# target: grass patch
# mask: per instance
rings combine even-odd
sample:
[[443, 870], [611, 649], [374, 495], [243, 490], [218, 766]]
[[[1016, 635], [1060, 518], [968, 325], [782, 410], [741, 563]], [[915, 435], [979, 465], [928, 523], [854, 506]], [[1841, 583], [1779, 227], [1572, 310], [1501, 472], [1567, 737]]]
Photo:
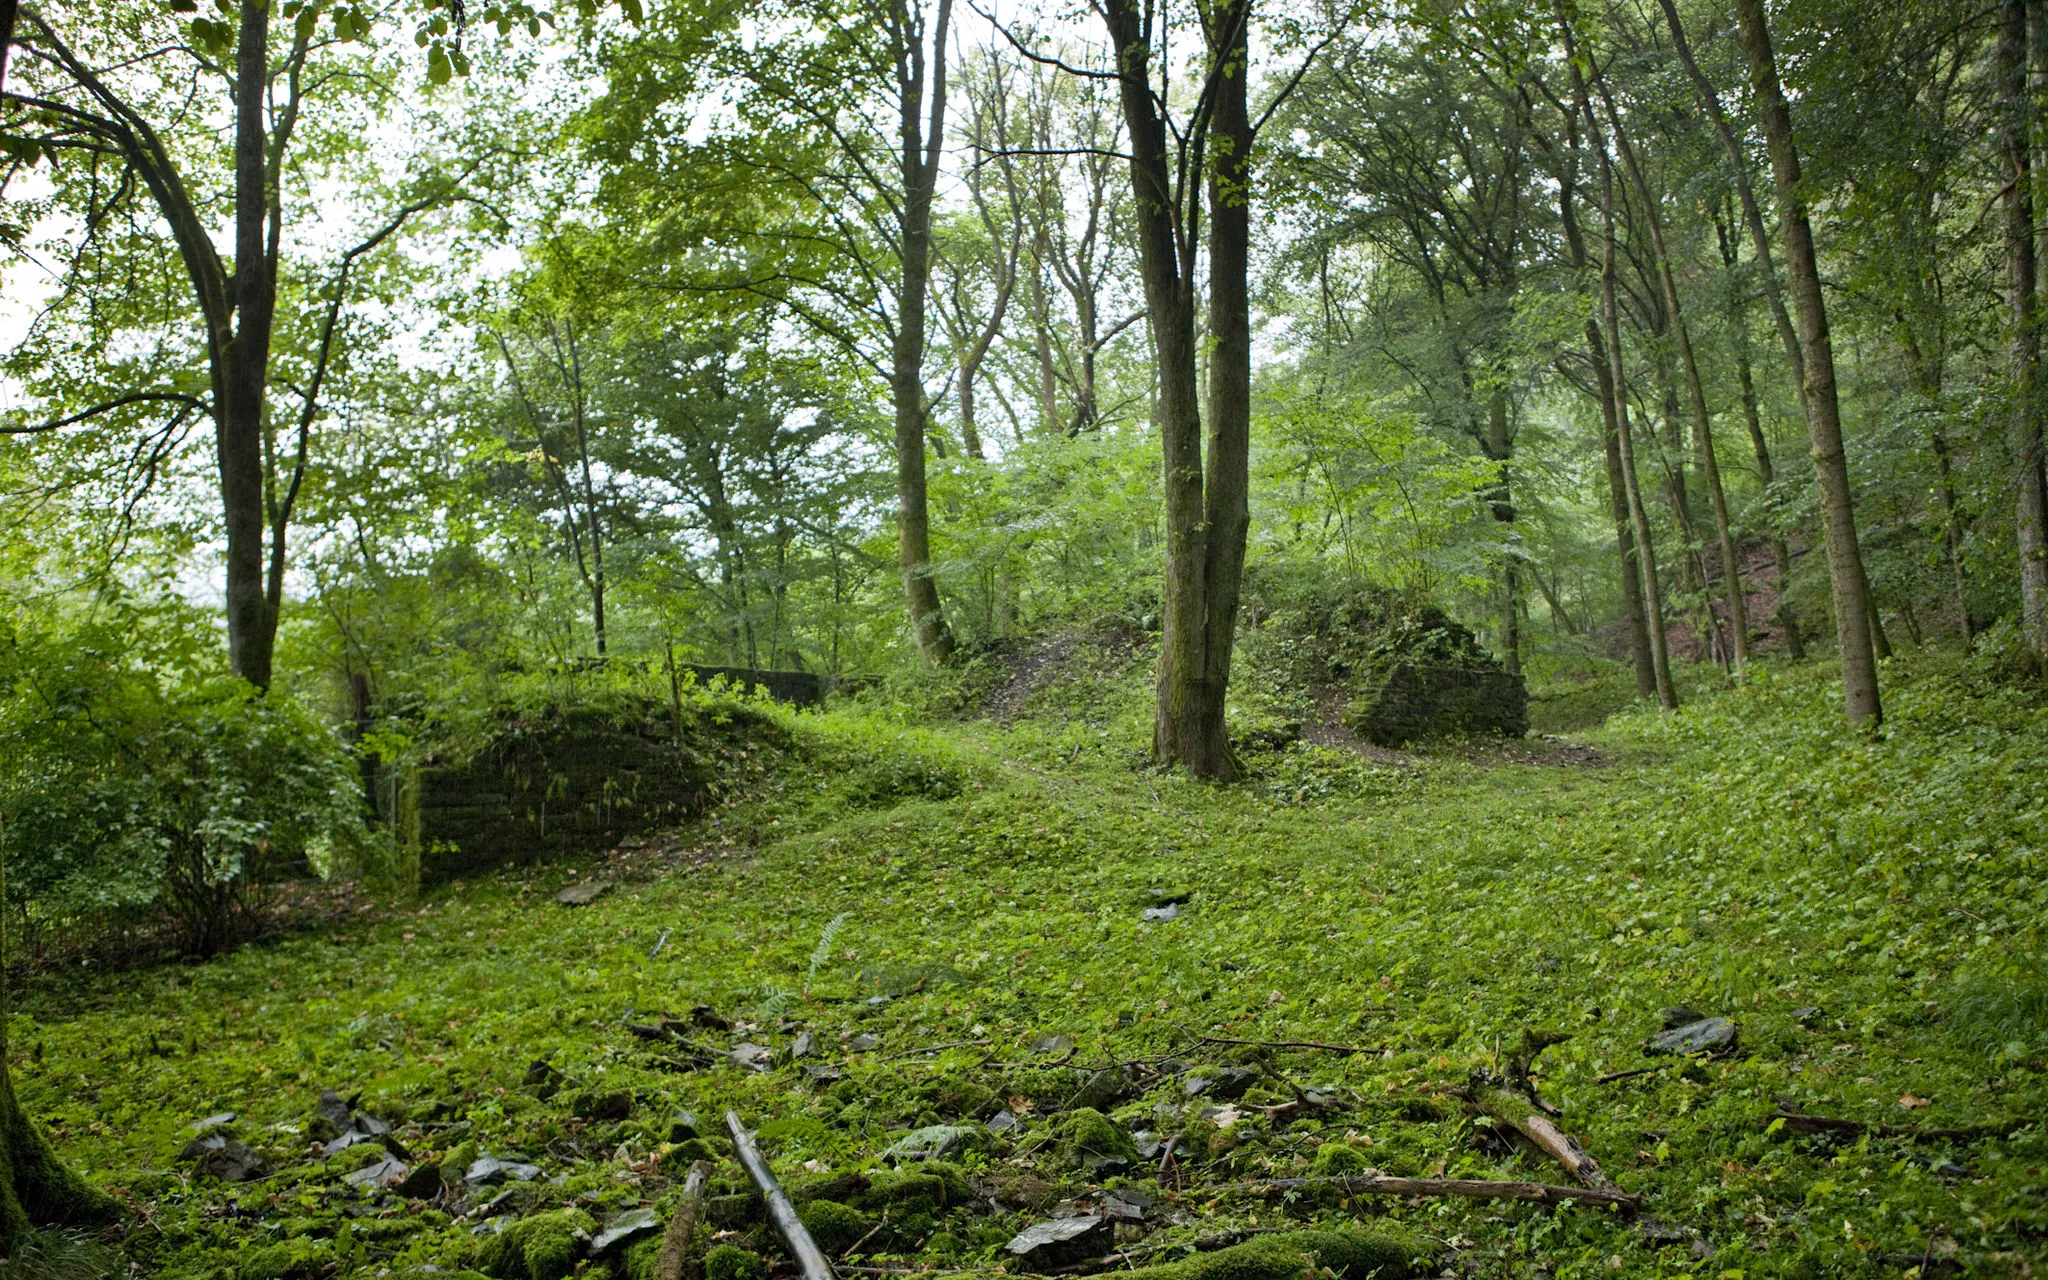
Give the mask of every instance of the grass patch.
[[[1251, 785], [1216, 789], [1147, 767], [1136, 663], [1067, 714], [1047, 700], [1012, 724], [923, 728], [881, 710], [786, 716], [787, 738], [750, 754], [728, 804], [688, 835], [728, 856], [629, 884], [583, 909], [553, 903], [570, 867], [513, 871], [195, 966], [44, 981], [12, 1038], [21, 1093], [69, 1157], [148, 1216], [121, 1244], [152, 1276], [227, 1278], [255, 1259], [329, 1274], [554, 1270], [563, 1232], [533, 1228], [517, 1249], [454, 1218], [484, 1195], [412, 1205], [353, 1183], [311, 1144], [322, 1087], [388, 1123], [414, 1165], [495, 1157], [538, 1167], [507, 1222], [603, 1223], [635, 1206], [666, 1210], [691, 1157], [719, 1161], [712, 1205], [733, 1204], [720, 1274], [745, 1274], [776, 1248], [745, 1202], [717, 1117], [738, 1108], [787, 1181], [833, 1183], [817, 1195], [887, 1225], [860, 1252], [940, 1267], [994, 1270], [1009, 1236], [1063, 1198], [1087, 1205], [1116, 1185], [1159, 1200], [1145, 1247], [1280, 1224], [1446, 1242], [1475, 1275], [1894, 1275], [1930, 1252], [1964, 1273], [2008, 1274], [2048, 1239], [2038, 1002], [1992, 1007], [2009, 956], [2042, 952], [2048, 720], [2037, 698], [1956, 659], [1888, 667], [1889, 729], [1873, 738], [1840, 727], [1826, 669], [1769, 670], [1674, 717], [1632, 713], [1593, 737], [1614, 762], [1600, 769], [1474, 765], [1441, 755], [1392, 771], [1301, 746], [1259, 755]], [[1572, 1033], [1542, 1060], [1542, 1091], [1605, 1167], [1671, 1230], [1648, 1233], [1605, 1211], [1466, 1201], [1281, 1201], [1209, 1189], [1249, 1179], [1368, 1167], [1405, 1175], [1559, 1179], [1556, 1168], [1477, 1133], [1454, 1095], [1531, 1025]], [[1648, 1065], [1641, 1043], [1677, 1003], [1738, 1022], [1742, 1054], [1602, 1083], [1600, 1075]], [[1784, 1104], [1895, 1127], [2015, 1123], [1976, 1144], [1783, 1136], [1767, 1119]], [[258, 1184], [210, 1184], [179, 1158], [194, 1121], [222, 1110], [273, 1170]], [[1180, 1139], [1180, 1159], [1073, 1156], [1053, 1116], [1080, 1100], [1121, 1130]], [[1166, 1055], [1209, 1078], [1259, 1052], [1203, 1037], [1361, 1045], [1367, 1054], [1275, 1048], [1239, 1100], [1191, 1097]], [[942, 1124], [975, 1130], [962, 1149], [899, 1174], [881, 1155], [911, 1132]], [[1293, 1085], [1327, 1090], [1343, 1110], [1293, 1125], [1256, 1110], [1289, 1100]], [[742, 1041], [771, 1051], [762, 1071], [723, 1055]], [[1184, 898], [1175, 920], [1144, 915], [1162, 897]], [[574, 1099], [623, 1094], [626, 1107], [580, 1107]], [[679, 1038], [644, 1037], [666, 1015]], [[998, 1108], [1020, 1123], [982, 1129]]]

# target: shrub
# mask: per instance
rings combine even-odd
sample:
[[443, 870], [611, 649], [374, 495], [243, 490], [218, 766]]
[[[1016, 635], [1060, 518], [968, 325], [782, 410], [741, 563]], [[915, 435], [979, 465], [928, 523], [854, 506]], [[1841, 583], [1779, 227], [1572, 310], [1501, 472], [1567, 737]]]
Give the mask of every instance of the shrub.
[[0, 854], [6, 858], [8, 906], [32, 926], [86, 928], [168, 920], [182, 949], [207, 955], [230, 943], [260, 909], [263, 884], [375, 862], [378, 845], [365, 827], [359, 776], [348, 751], [331, 732], [286, 697], [265, 695], [216, 667], [217, 640], [188, 607], [170, 604], [134, 608], [115, 601], [82, 618], [25, 613], [0, 621]]

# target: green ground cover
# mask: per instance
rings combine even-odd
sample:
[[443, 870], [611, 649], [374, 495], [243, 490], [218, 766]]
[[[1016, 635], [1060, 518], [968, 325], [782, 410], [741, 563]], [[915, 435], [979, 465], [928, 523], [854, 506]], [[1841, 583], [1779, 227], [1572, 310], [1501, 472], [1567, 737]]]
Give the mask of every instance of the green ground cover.
[[[192, 966], [45, 976], [24, 993], [12, 1041], [21, 1094], [70, 1159], [136, 1211], [119, 1244], [150, 1276], [244, 1278], [484, 1269], [499, 1276], [648, 1268], [650, 1246], [588, 1262], [580, 1238], [632, 1207], [667, 1210], [690, 1159], [713, 1159], [723, 1193], [740, 1185], [716, 1118], [738, 1109], [784, 1176], [845, 1209], [812, 1209], [821, 1236], [874, 1264], [991, 1270], [1021, 1226], [1121, 1185], [1158, 1199], [1146, 1222], [1117, 1228], [1138, 1261], [1172, 1262], [1174, 1243], [1281, 1225], [1388, 1227], [1427, 1273], [1692, 1276], [2014, 1274], [2048, 1254], [2047, 1001], [2039, 928], [2048, 897], [2048, 711], [1958, 659], [1927, 657], [1889, 668], [1890, 728], [1874, 740], [1838, 728], [1828, 670], [1771, 671], [1668, 719], [1634, 711], [1586, 734], [1597, 763], [1485, 765], [1451, 750], [1384, 765], [1301, 745], [1256, 753], [1251, 784], [1215, 789], [1145, 768], [1143, 654], [1081, 654], [1010, 722], [911, 723], [904, 713], [777, 713], [733, 800], [589, 907], [559, 907], [553, 895], [587, 868], [515, 868]], [[1323, 1171], [1567, 1181], [1562, 1171], [1478, 1126], [1457, 1092], [1536, 1026], [1570, 1034], [1538, 1062], [1539, 1090], [1646, 1215], [1488, 1201], [1357, 1199], [1308, 1189], [1283, 1199], [1225, 1185]], [[414, 1201], [347, 1182], [382, 1145], [317, 1154], [322, 1088], [389, 1123], [412, 1168], [518, 1156], [543, 1174], [491, 1219], [458, 1217], [488, 1193]], [[1644, 1058], [1641, 1046], [1674, 1004], [1736, 1021], [1740, 1051], [1709, 1062]], [[271, 1168], [259, 1181], [223, 1185], [179, 1157], [199, 1119], [222, 1111]], [[1986, 1127], [1962, 1140], [1796, 1135], [1770, 1119], [1785, 1107], [1901, 1129]], [[706, 1273], [738, 1277], [775, 1248], [766, 1230], [733, 1207]], [[1260, 1059], [1258, 1080], [1234, 1105], [1189, 1096], [1168, 1055], [1200, 1077]], [[1178, 1160], [1085, 1167], [1133, 1129], [1182, 1140]], [[883, 1158], [906, 1133], [939, 1124], [966, 1128], [944, 1162]], [[692, 1055], [742, 1043], [771, 1050], [765, 1070]], [[1357, 1045], [1359, 1053], [1204, 1043], [1203, 1037]], [[1332, 1107], [1268, 1117], [1298, 1086], [1326, 1091]], [[1093, 1102], [1115, 1131], [1077, 1140], [1075, 1102]], [[1175, 920], [1147, 920], [1157, 892], [1185, 899]], [[668, 1015], [688, 1044], [633, 1033]], [[999, 1107], [1021, 1122], [999, 1133], [984, 1124]], [[1105, 1079], [1077, 1069], [1147, 1060]]]

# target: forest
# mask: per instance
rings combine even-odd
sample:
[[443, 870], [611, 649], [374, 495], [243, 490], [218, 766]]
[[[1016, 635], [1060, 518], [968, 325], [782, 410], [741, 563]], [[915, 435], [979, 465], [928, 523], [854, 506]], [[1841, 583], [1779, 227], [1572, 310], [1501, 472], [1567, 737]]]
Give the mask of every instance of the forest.
[[0, 1280], [858, 1280], [1133, 1275], [1134, 1280], [1303, 1280], [2032, 1276], [2048, 1257], [2048, 491], [2048, 0], [559, 0], [0, 0]]

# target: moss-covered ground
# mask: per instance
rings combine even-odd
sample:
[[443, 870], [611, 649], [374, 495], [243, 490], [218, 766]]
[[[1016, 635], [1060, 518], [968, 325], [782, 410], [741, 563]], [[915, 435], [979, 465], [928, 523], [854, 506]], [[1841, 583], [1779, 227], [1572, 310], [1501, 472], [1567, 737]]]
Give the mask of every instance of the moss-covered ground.
[[[1481, 1276], [2014, 1275], [2048, 1258], [2048, 985], [2038, 959], [2048, 890], [2048, 711], [1961, 660], [1928, 656], [1887, 669], [1890, 727], [1875, 739], [1838, 727], [1827, 670], [1770, 671], [1669, 718], [1634, 711], [1584, 735], [1596, 764], [1479, 764], [1452, 750], [1383, 765], [1301, 745], [1251, 754], [1252, 781], [1216, 789], [1146, 767], [1142, 658], [1081, 655], [1009, 721], [913, 725], [907, 712], [784, 713], [729, 804], [590, 907], [559, 907], [553, 894], [587, 868], [513, 868], [197, 965], [42, 977], [25, 995], [12, 1037], [19, 1091], [71, 1161], [133, 1211], [117, 1246], [151, 1277], [276, 1277], [487, 1270], [500, 1276], [649, 1271], [651, 1244], [592, 1261], [584, 1237], [636, 1206], [666, 1211], [691, 1159], [715, 1161], [718, 1198], [741, 1185], [718, 1119], [737, 1108], [785, 1179], [809, 1193], [820, 1236], [868, 1266], [993, 1270], [1023, 1225], [1126, 1187], [1155, 1202], [1113, 1235], [1131, 1265], [1174, 1261], [1177, 1243], [1287, 1225], [1391, 1227], [1436, 1269]], [[1317, 1172], [1565, 1181], [1557, 1167], [1476, 1122], [1457, 1096], [1475, 1072], [1494, 1072], [1531, 1026], [1570, 1033], [1537, 1062], [1536, 1087], [1645, 1214], [1500, 1201], [1360, 1199], [1312, 1188], [1274, 1197], [1244, 1183]], [[388, 1123], [410, 1169], [516, 1156], [542, 1175], [481, 1216], [501, 1188], [411, 1198], [350, 1183], [363, 1151], [319, 1154], [321, 1089]], [[1642, 1044], [1680, 1004], [1738, 1024], [1738, 1051], [1714, 1060], [1646, 1059]], [[267, 1177], [222, 1184], [180, 1156], [201, 1118], [232, 1110], [231, 1133], [267, 1159]], [[719, 1277], [785, 1265], [742, 1199], [713, 1199]], [[1800, 1135], [1771, 1119], [1782, 1108], [1888, 1127], [1861, 1135]], [[956, 1125], [942, 1162], [883, 1158], [908, 1132]], [[1188, 1083], [1239, 1064], [1258, 1072], [1241, 1099], [1188, 1098]], [[1057, 1115], [1090, 1102], [1119, 1133], [1076, 1139], [1092, 1122]], [[759, 1070], [723, 1055], [741, 1042], [771, 1050]], [[1329, 1105], [1268, 1114], [1302, 1088]], [[1982, 1129], [1961, 1139], [1913, 1140], [1920, 1128]], [[1147, 919], [1146, 907], [1181, 898], [1176, 919]], [[1354, 1046], [1351, 1053], [1221, 1040]]]

